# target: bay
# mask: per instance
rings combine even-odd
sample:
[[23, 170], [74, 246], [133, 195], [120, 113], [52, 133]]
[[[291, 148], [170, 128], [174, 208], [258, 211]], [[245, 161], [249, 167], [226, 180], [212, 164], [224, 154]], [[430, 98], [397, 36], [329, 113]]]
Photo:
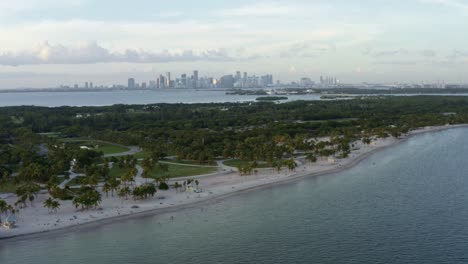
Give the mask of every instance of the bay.
[[19, 239], [0, 241], [0, 264], [54, 263], [245, 263], [462, 263], [468, 263], [468, 152], [468, 128], [458, 128], [414, 137], [398, 145], [375, 154], [352, 169], [335, 174], [309, 178], [271, 188], [259, 189], [205, 205], [195, 205], [190, 209], [140, 218], [118, 221], [114, 223]]

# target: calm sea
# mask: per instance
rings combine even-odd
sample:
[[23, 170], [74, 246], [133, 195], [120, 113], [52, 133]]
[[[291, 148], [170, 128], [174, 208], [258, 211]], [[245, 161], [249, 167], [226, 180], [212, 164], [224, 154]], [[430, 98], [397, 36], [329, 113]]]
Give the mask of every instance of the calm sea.
[[417, 136], [399, 145], [376, 154], [350, 170], [333, 175], [310, 178], [268, 189], [252, 191], [209, 205], [199, 206], [173, 213], [123, 221], [102, 226], [19, 240], [0, 241], [0, 264], [57, 263], [77, 264], [86, 263], [185, 263], [370, 263], [422, 263], [427, 264], [468, 263], [468, 129], [453, 129], [446, 131]]
[[[31, 105], [52, 107], [63, 106], [105, 106], [117, 104], [143, 104], [166, 103], [208, 103], [231, 102], [247, 102], [252, 101], [261, 96], [226, 95], [226, 90], [198, 90], [170, 89], [165, 90], [137, 91], [109, 91], [87, 92], [35, 92], [13, 93], [0, 93], [0, 107], [5, 106]], [[319, 95], [292, 95], [287, 97], [291, 100], [321, 100]]]

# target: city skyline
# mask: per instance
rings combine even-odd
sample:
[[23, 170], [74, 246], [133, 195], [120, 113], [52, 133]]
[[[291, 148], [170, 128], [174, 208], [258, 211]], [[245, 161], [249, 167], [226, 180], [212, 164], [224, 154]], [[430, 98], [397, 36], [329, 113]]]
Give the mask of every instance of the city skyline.
[[467, 26], [468, 4], [458, 0], [445, 0], [345, 1], [341, 0], [319, 1], [294, 0], [290, 1], [241, 1], [232, 2], [208, 0], [190, 3], [178, 1], [140, 1], [136, 3], [125, 1], [55, 0], [19, 0], [0, 3], [0, 34], [2, 38], [0, 45], [0, 88], [39, 87], [55, 87], [63, 83], [83, 83], [90, 80], [107, 85], [126, 82], [126, 76], [133, 76], [138, 79], [149, 79], [169, 68], [176, 75], [202, 68], [207, 76], [221, 76], [231, 74], [239, 69], [258, 75], [271, 74], [283, 82], [297, 81], [301, 78], [331, 73], [350, 83], [369, 82], [435, 82], [443, 80], [454, 83], [468, 82], [464, 74], [468, 69], [468, 40], [462, 36]]

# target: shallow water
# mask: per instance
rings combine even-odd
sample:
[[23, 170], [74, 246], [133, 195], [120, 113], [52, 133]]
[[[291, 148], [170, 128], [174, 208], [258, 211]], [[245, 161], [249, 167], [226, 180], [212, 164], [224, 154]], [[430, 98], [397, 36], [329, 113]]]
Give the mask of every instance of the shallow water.
[[305, 179], [282, 186], [245, 193], [210, 205], [200, 206], [178, 212], [122, 221], [117, 223], [24, 239], [0, 241], [0, 264], [56, 263], [303, 263], [468, 263], [468, 129], [461, 128], [414, 137], [395, 147], [379, 152], [352, 169], [338, 174]]

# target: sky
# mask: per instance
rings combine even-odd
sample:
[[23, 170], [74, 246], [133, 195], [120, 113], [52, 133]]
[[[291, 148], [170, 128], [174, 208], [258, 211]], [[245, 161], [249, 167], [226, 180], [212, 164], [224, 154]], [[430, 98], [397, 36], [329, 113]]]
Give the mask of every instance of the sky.
[[397, 82], [468, 82], [468, 0], [290, 0], [286, 1], [254, 0], [225, 1], [221, 0], [164, 0], [0, 0], [0, 88], [55, 87], [61, 84], [71, 85], [91, 81], [98, 85], [125, 84], [128, 77], [134, 77], [139, 81], [153, 80], [161, 73], [172, 72], [172, 77], [198, 70], [201, 76], [219, 77], [239, 70], [258, 75], [272, 73], [276, 79], [285, 82], [308, 76], [317, 81], [321, 75], [335, 76], [345, 83], [370, 82], [392, 83]]

